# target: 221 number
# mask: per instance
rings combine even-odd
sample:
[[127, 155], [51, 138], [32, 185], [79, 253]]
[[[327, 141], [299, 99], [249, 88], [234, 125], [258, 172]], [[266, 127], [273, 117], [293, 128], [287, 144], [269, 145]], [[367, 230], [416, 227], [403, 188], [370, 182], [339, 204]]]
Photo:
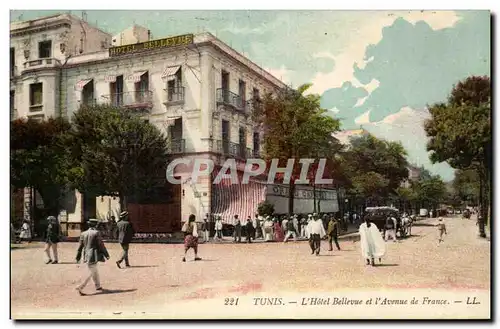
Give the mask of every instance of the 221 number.
[[237, 306], [239, 301], [239, 298], [225, 298], [224, 303], [225, 306]]

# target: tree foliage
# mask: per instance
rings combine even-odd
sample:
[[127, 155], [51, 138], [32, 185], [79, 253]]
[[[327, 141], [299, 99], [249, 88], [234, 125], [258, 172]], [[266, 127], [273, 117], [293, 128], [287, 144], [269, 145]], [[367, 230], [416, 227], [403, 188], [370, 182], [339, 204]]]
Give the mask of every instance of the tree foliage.
[[[263, 102], [263, 106], [257, 107], [253, 114], [253, 120], [264, 128], [264, 158], [269, 162], [273, 159], [279, 159], [281, 166], [285, 166], [289, 159], [295, 160], [290, 188], [289, 201], [289, 212], [293, 211], [294, 182], [300, 175], [301, 166], [298, 160], [302, 158], [328, 158], [333, 159], [334, 155], [341, 149], [341, 144], [332, 135], [340, 129], [340, 121], [327, 116], [325, 110], [320, 107], [320, 96], [312, 94], [303, 95], [312, 85], [306, 84], [295, 90], [289, 88], [272, 95], [265, 95]], [[314, 173], [317, 167], [313, 165], [309, 168]], [[324, 171], [330, 174], [331, 168]]]
[[406, 159], [406, 152], [400, 143], [381, 140], [370, 134], [352, 138], [349, 150], [343, 153], [344, 162], [343, 167], [352, 184], [350, 193], [362, 196], [366, 198], [381, 197], [379, 198], [387, 197], [391, 194], [396, 192], [396, 190], [408, 176], [408, 163]]
[[18, 119], [11, 122], [10, 127], [11, 142], [10, 147], [11, 177], [11, 185], [17, 188], [31, 187], [38, 191], [42, 198], [46, 210], [53, 215], [57, 215], [59, 210], [61, 198], [64, 192], [64, 188], [69, 180], [68, 173], [71, 161], [65, 142], [65, 137], [70, 129], [70, 124], [65, 120], [51, 118], [45, 121], [38, 121], [23, 119]]
[[96, 195], [115, 195], [120, 197], [120, 202], [124, 203], [124, 197], [139, 196], [164, 183], [168, 156], [168, 147], [167, 140], [157, 128], [141, 119], [135, 115], [122, 109], [104, 106], [83, 107], [74, 115], [74, 129], [72, 133], [72, 153], [79, 172], [73, 176], [75, 185], [80, 190]]
[[[432, 116], [425, 124], [425, 130], [429, 139], [427, 149], [431, 152], [430, 156], [431, 162], [447, 162], [455, 169], [474, 169], [478, 174], [481, 187], [480, 189], [481, 219], [487, 219], [489, 199], [489, 181], [491, 176], [492, 150], [491, 121], [491, 82], [488, 76], [472, 76], [460, 82], [454, 86], [446, 103], [440, 103], [430, 106], [429, 110]], [[484, 221], [480, 219], [479, 224], [480, 235], [485, 237], [484, 228]]]
[[479, 177], [477, 171], [469, 169], [463, 170], [460, 169], [455, 172], [455, 176], [453, 182], [453, 188], [456, 194], [461, 201], [473, 201], [477, 202], [479, 198], [479, 192], [480, 186]]

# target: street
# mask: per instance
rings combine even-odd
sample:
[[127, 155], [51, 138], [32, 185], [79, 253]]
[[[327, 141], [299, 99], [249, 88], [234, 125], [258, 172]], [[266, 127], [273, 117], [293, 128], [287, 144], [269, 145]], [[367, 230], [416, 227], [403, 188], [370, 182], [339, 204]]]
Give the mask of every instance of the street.
[[[199, 255], [203, 260], [195, 263], [190, 250], [186, 263], [182, 263], [183, 245], [151, 244], [133, 244], [130, 248], [131, 268], [118, 270], [114, 262], [120, 254], [120, 245], [113, 243], [106, 244], [112, 260], [99, 265], [102, 287], [108, 291], [96, 294], [92, 282], [84, 289], [88, 296], [79, 296], [75, 289], [76, 285], [87, 272], [84, 265], [74, 265], [77, 243], [62, 243], [59, 247], [60, 264], [46, 265], [42, 243], [32, 243], [11, 251], [11, 297], [13, 318], [62, 318], [137, 317], [160, 318], [194, 316], [205, 317], [216, 316], [215, 306], [207, 303], [218, 300], [222, 308], [225, 298], [261, 296], [342, 291], [384, 290], [391, 291], [476, 291], [484, 296], [490, 293], [490, 242], [477, 237], [476, 221], [457, 218], [445, 218], [448, 234], [439, 246], [437, 228], [430, 225], [434, 220], [419, 221], [412, 229], [412, 236], [397, 243], [387, 242], [387, 255], [382, 259], [382, 266], [365, 266], [359, 250], [359, 243], [351, 240], [339, 240], [342, 250], [329, 252], [326, 241], [322, 242], [321, 256], [312, 256], [306, 242], [241, 244], [200, 244]], [[259, 317], [259, 310], [255, 310], [249, 317]], [[197, 305], [203, 310], [193, 309], [192, 305]]]

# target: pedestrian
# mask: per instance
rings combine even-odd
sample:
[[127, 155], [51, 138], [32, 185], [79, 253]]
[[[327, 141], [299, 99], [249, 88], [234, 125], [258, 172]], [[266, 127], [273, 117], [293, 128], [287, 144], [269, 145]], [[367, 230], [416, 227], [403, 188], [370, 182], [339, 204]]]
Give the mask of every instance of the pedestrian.
[[306, 230], [307, 226], [309, 220], [312, 220], [312, 216], [313, 215], [309, 214], [307, 219], [303, 217], [300, 220], [300, 234], [301, 238], [308, 238]]
[[116, 219], [114, 215], [112, 215], [109, 222], [110, 224], [109, 238], [115, 240], [117, 239], [117, 226]]
[[281, 223], [281, 225], [283, 232], [284, 236], [286, 237], [287, 234], [288, 224], [289, 221], [287, 217], [284, 217], [284, 218]]
[[253, 229], [252, 237], [255, 242], [256, 237], [257, 238], [260, 238], [262, 232], [260, 226], [260, 220], [258, 214], [255, 214], [255, 215], [252, 221]]
[[191, 214], [187, 222], [183, 225], [182, 230], [185, 236], [184, 239], [184, 256], [182, 259], [183, 262], [186, 262], [186, 257], [188, 250], [192, 248], [194, 250], [195, 256], [194, 261], [198, 261], [202, 259], [198, 257], [198, 238], [197, 225], [195, 221], [195, 215]]
[[396, 234], [397, 222], [397, 221], [393, 214], [389, 214], [386, 219], [384, 227], [384, 232], [385, 230], [384, 237], [385, 241], [388, 241], [391, 237], [393, 240], [393, 242], [397, 242]]
[[287, 222], [287, 234], [286, 234], [284, 239], [284, 243], [286, 243], [290, 237], [293, 237], [294, 241], [297, 241], [297, 234], [296, 229], [294, 224], [293, 219], [292, 219]]
[[87, 265], [88, 273], [83, 281], [76, 289], [80, 295], [84, 295], [83, 290], [91, 279], [93, 280], [95, 287], [97, 291], [102, 291], [97, 266], [98, 262], [104, 262], [106, 258], [109, 260], [109, 254], [104, 244], [100, 233], [96, 228], [98, 223], [98, 219], [90, 219], [88, 224], [89, 228], [80, 235], [79, 246], [76, 257], [76, 262], [79, 263], [83, 254], [83, 262]]
[[381, 262], [381, 258], [385, 255], [386, 249], [385, 242], [380, 233], [379, 230], [375, 224], [371, 222], [369, 217], [365, 215], [365, 222], [360, 225], [359, 230], [361, 250], [362, 257], [367, 261], [367, 265], [375, 266], [374, 259], [378, 257]]
[[273, 241], [273, 222], [270, 217], [271, 216], [267, 216], [263, 226], [264, 234], [264, 238], [266, 242], [270, 242]]
[[283, 229], [281, 226], [277, 217], [275, 217], [274, 220], [273, 231], [274, 229], [274, 240], [278, 242], [283, 242], [284, 240], [284, 236]]
[[307, 226], [306, 231], [307, 236], [309, 240], [309, 244], [312, 252], [311, 254], [315, 254], [319, 257], [321, 244], [321, 240], [326, 234], [322, 221], [318, 219], [318, 217], [311, 216], [312, 220], [310, 220]]
[[210, 230], [208, 219], [208, 218], [206, 215], [201, 225], [201, 229], [203, 233], [204, 238], [204, 242], [209, 242]]
[[217, 217], [215, 224], [215, 232], [214, 239], [221, 240], [223, 239], [222, 231], [223, 227], [223, 223], [221, 217], [219, 217], [221, 216]]
[[238, 215], [234, 215], [234, 219], [235, 223], [233, 237], [234, 235], [234, 242], [237, 243], [241, 243], [241, 233], [242, 227], [240, 219], [239, 220]]
[[329, 221], [327, 231], [329, 247], [329, 251], [333, 251], [333, 246], [332, 242], [336, 242], [335, 243], [337, 250], [341, 251], [338, 241], [338, 228], [339, 224], [337, 220], [332, 216]]
[[16, 237], [16, 233], [13, 223], [10, 223], [10, 231], [11, 239], [11, 243], [16, 243], [18, 242]]
[[22, 244], [22, 241], [28, 241], [30, 244], [32, 235], [31, 234], [31, 229], [27, 220], [24, 220], [22, 226], [21, 225], [20, 240]]
[[297, 214], [294, 214], [293, 217], [292, 221], [293, 223], [296, 234], [299, 235], [300, 231], [300, 226], [299, 228], [300, 224], [299, 219]]
[[252, 237], [255, 236], [254, 229], [254, 225], [253, 227], [251, 216], [248, 216], [248, 218], [245, 226], [246, 230], [246, 239], [247, 243], [251, 243]]
[[122, 253], [120, 258], [116, 262], [117, 267], [121, 269], [121, 263], [125, 260], [125, 266], [130, 268], [129, 257], [129, 245], [133, 238], [135, 232], [132, 225], [129, 221], [129, 215], [128, 211], [124, 211], [120, 213], [119, 220], [117, 224], [118, 232], [118, 241], [122, 248]]
[[[52, 216], [48, 216], [47, 220], [48, 224], [46, 229], [44, 233], [45, 248], [45, 252], [47, 256], [48, 260], [47, 260], [46, 264], [58, 264], [58, 244], [60, 241], [60, 228], [58, 223], [56, 217]], [[52, 260], [50, 253], [50, 249], [52, 249], [53, 255], [54, 260]]]
[[437, 225], [439, 233], [439, 239], [438, 243], [444, 242], [443, 237], [444, 234], [447, 235], [446, 226], [444, 222], [443, 223], [443, 218], [440, 217], [438, 220], [438, 224]]

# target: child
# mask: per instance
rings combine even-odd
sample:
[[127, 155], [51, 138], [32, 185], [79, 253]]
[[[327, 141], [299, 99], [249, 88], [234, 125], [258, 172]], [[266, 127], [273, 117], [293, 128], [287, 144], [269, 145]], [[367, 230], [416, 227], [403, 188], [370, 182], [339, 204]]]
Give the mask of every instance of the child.
[[447, 236], [446, 225], [444, 223], [442, 218], [440, 217], [437, 225], [439, 232], [439, 242], [440, 244], [443, 240], [443, 234], [446, 234]]

